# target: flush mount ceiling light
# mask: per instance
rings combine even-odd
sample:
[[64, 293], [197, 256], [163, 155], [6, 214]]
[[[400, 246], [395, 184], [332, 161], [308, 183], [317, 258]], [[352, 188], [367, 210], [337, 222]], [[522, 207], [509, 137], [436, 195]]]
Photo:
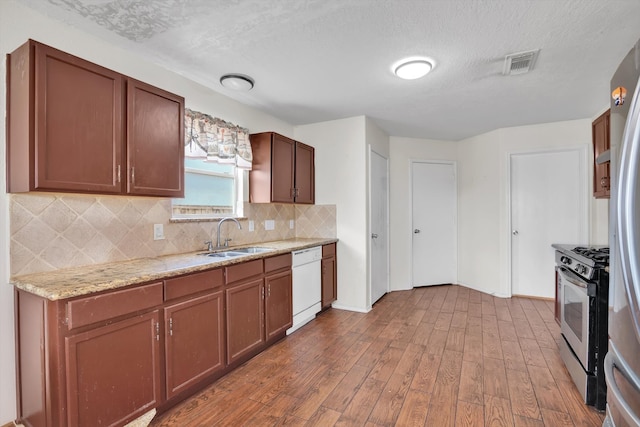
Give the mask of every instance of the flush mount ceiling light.
[[433, 63], [431, 60], [424, 58], [408, 58], [394, 64], [392, 68], [395, 75], [403, 79], [411, 80], [421, 78], [430, 72], [433, 68]]
[[220, 80], [221, 85], [229, 89], [240, 91], [247, 91], [251, 90], [254, 86], [254, 80], [250, 77], [246, 75], [240, 74], [226, 74], [221, 77]]

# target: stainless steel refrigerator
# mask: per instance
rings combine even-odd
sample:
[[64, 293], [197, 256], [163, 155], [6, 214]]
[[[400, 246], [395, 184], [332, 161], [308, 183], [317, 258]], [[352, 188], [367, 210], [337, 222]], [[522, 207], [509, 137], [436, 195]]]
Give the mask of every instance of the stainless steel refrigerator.
[[[611, 80], [612, 99], [611, 104], [610, 131], [611, 144], [610, 155], [611, 191], [609, 224], [610, 242], [609, 347], [604, 366], [607, 388], [607, 416], [604, 425], [617, 427], [640, 426], [640, 81], [640, 46], [638, 42], [625, 58]], [[622, 100], [622, 96], [626, 91], [626, 99]]]

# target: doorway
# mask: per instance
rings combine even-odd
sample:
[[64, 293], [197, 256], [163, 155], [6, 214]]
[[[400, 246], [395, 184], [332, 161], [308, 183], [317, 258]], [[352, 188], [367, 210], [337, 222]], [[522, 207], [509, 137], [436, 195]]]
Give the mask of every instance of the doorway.
[[455, 162], [440, 162], [412, 161], [411, 166], [412, 234], [412, 287], [442, 284], [451, 284], [457, 282], [457, 199], [456, 166]]
[[389, 226], [388, 213], [389, 209], [388, 202], [389, 181], [388, 176], [388, 159], [370, 149], [370, 175], [369, 179], [370, 191], [369, 203], [370, 221], [370, 268], [371, 306], [379, 299], [389, 291], [389, 239], [388, 234]]
[[583, 148], [563, 150], [510, 154], [510, 190], [511, 294], [547, 298], [555, 298], [555, 251], [550, 245], [554, 243], [568, 244], [588, 244], [588, 196], [586, 164], [586, 153]]

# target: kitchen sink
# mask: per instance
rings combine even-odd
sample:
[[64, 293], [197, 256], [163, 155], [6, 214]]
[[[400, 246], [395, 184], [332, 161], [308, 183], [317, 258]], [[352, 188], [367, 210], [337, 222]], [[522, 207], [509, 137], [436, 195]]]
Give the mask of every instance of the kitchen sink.
[[231, 251], [246, 254], [255, 254], [267, 252], [274, 250], [275, 249], [270, 248], [260, 247], [248, 247], [244, 248], [234, 249]]
[[245, 247], [247, 248], [242, 248], [226, 250], [224, 251], [200, 253], [202, 255], [214, 258], [226, 259], [253, 254], [257, 254], [266, 252], [274, 250], [272, 248], [256, 247]]
[[233, 251], [224, 251], [220, 252], [204, 253], [200, 254], [202, 255], [214, 258], [219, 258], [224, 259], [233, 258], [246, 255], [246, 253], [242, 253]]

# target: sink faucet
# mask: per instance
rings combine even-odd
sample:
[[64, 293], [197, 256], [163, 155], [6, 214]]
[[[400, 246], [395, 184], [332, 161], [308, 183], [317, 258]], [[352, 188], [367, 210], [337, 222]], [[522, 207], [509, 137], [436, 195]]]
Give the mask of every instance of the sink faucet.
[[221, 230], [220, 229], [223, 222], [227, 221], [227, 220], [235, 222], [240, 230], [242, 229], [240, 224], [237, 219], [229, 217], [223, 217], [219, 222], [217, 226], [217, 233], [216, 248], [228, 247], [228, 242], [232, 239], [225, 239], [223, 245], [221, 245], [220, 238], [221, 234]]

